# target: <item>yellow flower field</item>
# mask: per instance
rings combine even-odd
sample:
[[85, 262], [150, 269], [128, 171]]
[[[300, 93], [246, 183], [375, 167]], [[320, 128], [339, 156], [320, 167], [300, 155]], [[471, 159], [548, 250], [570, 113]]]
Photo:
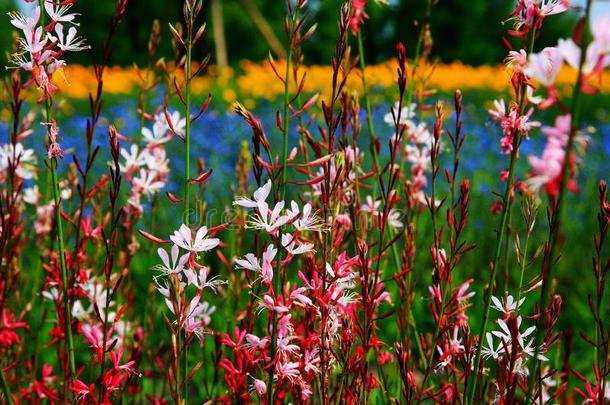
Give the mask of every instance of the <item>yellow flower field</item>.
[[[213, 66], [209, 69], [209, 74], [193, 79], [193, 91], [197, 94], [205, 94], [219, 89], [226, 102], [233, 102], [239, 97], [246, 99], [274, 99], [283, 93], [283, 84], [276, 79], [268, 62], [260, 63], [241, 61], [239, 73], [230, 68], [219, 74]], [[500, 93], [509, 89], [509, 74], [502, 65], [473, 67], [457, 62], [449, 64], [438, 64], [418, 68], [419, 75], [426, 75], [429, 88], [444, 92], [452, 92], [459, 88], [463, 90], [476, 89], [489, 89]], [[63, 94], [76, 99], [88, 97], [89, 92], [94, 91], [96, 84], [93, 68], [77, 65], [70, 65], [64, 72], [65, 77], [57, 83]], [[106, 69], [104, 77], [104, 91], [111, 94], [129, 94], [137, 90], [140, 84], [140, 80], [134, 68], [111, 67]], [[395, 86], [395, 60], [390, 60], [382, 64], [368, 66], [366, 72], [368, 84], [372, 89], [387, 90]], [[324, 94], [330, 91], [329, 66], [314, 65], [306, 67], [307, 77], [304, 90], [309, 93], [318, 91]], [[571, 85], [575, 81], [576, 72], [568, 68], [562, 68], [557, 81], [558, 88]], [[593, 84], [604, 93], [610, 92], [610, 72], [605, 72], [602, 79]], [[358, 75], [350, 75], [347, 87], [350, 90], [361, 91], [361, 82]], [[283, 61], [277, 61], [278, 71], [283, 71], [285, 65]]]

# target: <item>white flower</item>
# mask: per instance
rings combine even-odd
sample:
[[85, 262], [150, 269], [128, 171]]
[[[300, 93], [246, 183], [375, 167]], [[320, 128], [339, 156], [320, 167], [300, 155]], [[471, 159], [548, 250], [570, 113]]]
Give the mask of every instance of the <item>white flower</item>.
[[372, 197], [368, 194], [366, 197], [366, 203], [362, 204], [361, 207], [361, 211], [368, 212], [372, 214], [373, 214], [373, 216], [379, 215], [379, 209], [381, 205], [381, 201], [379, 200], [373, 201]]
[[73, 23], [73, 21], [76, 16], [80, 14], [74, 13], [66, 14], [72, 6], [72, 4], [64, 5], [56, 5], [57, 2], [49, 1], [44, 1], [44, 7], [47, 13], [51, 18], [55, 22], [68, 22]]
[[[604, 68], [610, 64], [610, 58], [606, 57], [603, 60], [603, 53], [598, 42], [594, 41], [587, 48], [585, 62], [583, 66], [583, 73], [586, 75], [592, 73], [594, 69], [599, 68], [597, 67]], [[562, 56], [569, 65], [573, 68], [578, 69], [580, 64], [581, 50], [579, 46], [570, 38], [566, 39], [559, 39], [557, 47]], [[599, 62], [602, 65], [598, 66]]]
[[[420, 169], [424, 172], [428, 172], [431, 171], [431, 149], [427, 147], [419, 147], [408, 144], [405, 147], [406, 160], [412, 164], [412, 167]], [[427, 185], [427, 180], [425, 176], [422, 176], [421, 180], [420, 180], [423, 185]]]
[[169, 256], [165, 249], [161, 248], [157, 250], [159, 257], [161, 258], [162, 264], [157, 264], [153, 269], [159, 271], [164, 275], [181, 273], [184, 270], [185, 266], [188, 261], [189, 257], [189, 253], [179, 256], [179, 248], [177, 245], [173, 245], [171, 249], [171, 262]]
[[11, 18], [11, 24], [17, 28], [27, 33], [29, 32], [33, 32], [38, 23], [40, 16], [40, 8], [41, 7], [37, 6], [33, 9], [31, 17], [26, 17], [23, 13], [19, 12], [12, 12], [8, 14]]
[[[509, 347], [512, 341], [512, 337], [511, 332], [507, 324], [503, 319], [498, 319], [498, 325], [502, 331], [492, 331], [493, 335], [499, 338]], [[524, 338], [532, 334], [536, 330], [536, 326], [531, 326], [522, 333], [519, 331], [517, 331], [517, 340], [521, 348], [525, 349]], [[517, 328], [519, 329], [521, 325], [522, 319], [520, 315], [517, 319]]]
[[519, 309], [525, 300], [525, 297], [520, 299], [519, 302], [516, 302], [512, 295], [508, 295], [506, 298], [501, 301], [492, 295], [491, 299], [493, 303], [492, 308], [493, 308], [505, 314], [510, 314]]
[[21, 143], [16, 143], [13, 148], [13, 144], [6, 144], [0, 147], [0, 168], [4, 171], [8, 170], [9, 165], [16, 165], [17, 166], [15, 171], [17, 176], [26, 180], [36, 178], [36, 164], [37, 160], [33, 149], [25, 149]]
[[247, 208], [256, 208], [260, 204], [265, 202], [269, 195], [271, 191], [272, 185], [271, 180], [268, 180], [264, 185], [255, 191], [254, 196], [254, 201], [246, 197], [242, 197], [233, 202], [233, 205], [241, 206]]
[[280, 201], [274, 206], [273, 210], [270, 211], [266, 202], [262, 202], [258, 204], [258, 213], [251, 216], [248, 221], [247, 226], [256, 229], [262, 229], [269, 233], [273, 234], [282, 226], [288, 223], [291, 218], [289, 215], [281, 215], [284, 207], [284, 201]]
[[411, 126], [408, 130], [409, 140], [418, 144], [423, 145], [427, 147], [431, 147], [433, 142], [433, 137], [428, 128], [426, 123], [421, 123]]
[[300, 243], [292, 234], [288, 233], [284, 233], [282, 236], [282, 245], [290, 254], [295, 255], [303, 254], [309, 252], [313, 251], [314, 245], [309, 243]]
[[140, 169], [138, 177], [133, 178], [133, 185], [136, 190], [144, 193], [150, 198], [157, 193], [164, 187], [165, 183], [162, 181], [158, 180], [158, 173], [154, 171], [150, 170]]
[[269, 283], [272, 280], [273, 274], [272, 262], [278, 250], [273, 245], [269, 245], [263, 253], [262, 264], [258, 258], [254, 254], [250, 253], [246, 254], [245, 259], [236, 259], [235, 261], [237, 269], [244, 269], [256, 272], [260, 274], [261, 279]]
[[84, 39], [80, 37], [77, 37], [77, 29], [74, 27], [70, 27], [66, 36], [64, 38], [63, 26], [60, 24], [56, 24], [55, 29], [56, 37], [47, 32], [47, 36], [52, 42], [57, 41], [57, 45], [61, 50], [66, 51], [80, 51], [85, 50], [90, 48], [90, 46], [86, 45]]
[[42, 291], [41, 295], [45, 298], [51, 301], [59, 301], [62, 296], [62, 292], [58, 289], [56, 285], [53, 285], [47, 290]]
[[122, 172], [126, 172], [135, 168], [139, 168], [146, 164], [148, 159], [149, 152], [145, 149], [140, 152], [138, 147], [136, 144], [132, 144], [129, 151], [121, 147], [121, 156], [125, 159], [125, 163], [119, 165]]
[[487, 346], [482, 346], [482, 355], [486, 358], [492, 358], [495, 360], [499, 358], [503, 354], [504, 350], [503, 345], [500, 343], [497, 348], [498, 349], [494, 348], [494, 344], [493, 337], [491, 333], [487, 332], [486, 334]]
[[146, 165], [150, 170], [155, 171], [162, 177], [163, 177], [169, 174], [169, 160], [167, 157], [166, 149], [162, 148], [153, 148], [146, 156]]
[[220, 241], [216, 238], [206, 238], [208, 230], [206, 226], [199, 228], [196, 233], [194, 241], [192, 238], [192, 231], [184, 224], [169, 237], [175, 244], [184, 249], [193, 252], [201, 252], [208, 251], [219, 245]]
[[388, 222], [391, 227], [395, 229], [399, 229], [403, 228], [403, 224], [400, 220], [401, 217], [401, 213], [395, 209], [391, 209], [388, 215]]
[[[24, 32], [25, 36], [25, 39], [19, 37], [19, 43], [22, 50], [31, 54], [36, 54], [42, 51], [48, 42], [48, 38], [44, 34], [43, 27], [38, 27], [31, 32]], [[44, 56], [42, 55], [40, 56], [39, 61], [48, 57], [48, 51], [45, 51]]]
[[[414, 102], [408, 107], [403, 105], [400, 111], [400, 115], [399, 124], [405, 125], [411, 120], [415, 117], [415, 113], [417, 106]], [[392, 111], [384, 115], [384, 121], [390, 126], [395, 126], [395, 120], [398, 116], [399, 103], [395, 102], [392, 108]]]
[[194, 285], [196, 288], [201, 290], [205, 288], [209, 288], [217, 294], [217, 288], [224, 284], [228, 283], [223, 280], [219, 280], [217, 275], [208, 280], [209, 267], [202, 267], [198, 273], [193, 269], [185, 269], [184, 272], [187, 278], [188, 285]]
[[141, 133], [143, 137], [144, 142], [150, 145], [157, 145], [162, 144], [168, 142], [171, 138], [171, 133], [168, 133], [166, 126], [158, 125], [153, 125], [152, 131], [147, 127], [142, 128]]
[[245, 259], [235, 259], [236, 267], [239, 269], [244, 269], [259, 272], [261, 269], [260, 261], [253, 253], [249, 253], [245, 255]]
[[185, 136], [186, 118], [181, 117], [179, 111], [175, 111], [172, 113], [168, 113], [171, 124], [171, 129], [166, 116], [163, 112], [155, 115], [155, 123], [153, 126], [153, 132], [164, 132], [173, 129], [175, 134], [183, 140]]
[[607, 54], [610, 53], [610, 13], [595, 19], [592, 25], [592, 33], [594, 38], [594, 42], [598, 45], [600, 51]]
[[33, 185], [35, 186], [24, 189], [23, 196], [23, 201], [27, 203], [32, 205], [36, 205], [40, 196], [39, 190], [37, 185]]
[[[323, 220], [313, 211], [310, 203], [306, 203], [303, 207], [302, 211], [300, 216], [294, 223], [295, 228], [300, 231], [321, 231], [327, 228]], [[291, 206], [294, 217], [298, 216], [298, 206], [296, 202], [292, 201]]]
[[561, 68], [563, 60], [562, 55], [559, 49], [555, 47], [546, 47], [541, 52], [530, 54], [528, 65], [525, 71], [526, 75], [538, 81], [547, 87], [553, 85], [556, 81], [559, 70]]

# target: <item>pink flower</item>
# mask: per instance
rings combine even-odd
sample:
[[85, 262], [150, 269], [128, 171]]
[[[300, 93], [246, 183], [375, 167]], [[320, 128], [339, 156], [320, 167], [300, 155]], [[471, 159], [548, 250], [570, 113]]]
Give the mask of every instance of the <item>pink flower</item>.
[[207, 238], [208, 227], [204, 226], [198, 229], [194, 239], [192, 239], [192, 232], [184, 223], [170, 238], [176, 245], [186, 250], [193, 252], [201, 252], [208, 251], [219, 245], [220, 240], [216, 238]]
[[246, 337], [247, 345], [251, 348], [257, 350], [263, 350], [268, 344], [270, 340], [270, 338], [269, 337], [259, 338], [258, 336], [251, 334], [247, 334]]
[[[566, 39], [559, 39], [557, 48], [558, 48], [562, 56], [569, 65], [574, 69], [578, 69], [580, 64], [581, 48], [570, 38]], [[591, 74], [597, 69], [601, 59], [603, 59], [600, 54], [598, 45], [593, 41], [587, 48], [585, 61], [582, 72], [586, 75]]]
[[592, 25], [592, 32], [594, 40], [598, 47], [601, 52], [606, 54], [606, 55], [610, 53], [610, 15], [605, 15], [595, 19]]
[[150, 198], [156, 194], [165, 186], [165, 182], [160, 181], [158, 173], [154, 171], [150, 170], [140, 169], [138, 176], [133, 178], [133, 186], [135, 191], [144, 194]]
[[19, 12], [8, 13], [11, 18], [11, 24], [25, 33], [30, 33], [34, 31], [38, 23], [40, 16], [40, 7], [36, 6], [33, 10], [31, 16], [27, 17]]
[[253, 253], [247, 253], [244, 259], [236, 259], [235, 262], [238, 269], [245, 269], [259, 273], [262, 280], [266, 282], [271, 282], [273, 275], [273, 269], [272, 262], [278, 250], [273, 245], [269, 245], [263, 254], [262, 265], [260, 261]]
[[471, 298], [477, 293], [475, 292], [466, 293], [470, 285], [473, 281], [473, 279], [469, 279], [463, 283], [459, 286], [456, 294], [456, 298], [458, 302], [461, 302], [466, 301]]
[[352, 16], [350, 20], [350, 25], [353, 35], [357, 37], [360, 26], [368, 17], [364, 9], [368, 0], [352, 0]]
[[258, 395], [262, 395], [266, 394], [267, 391], [267, 387], [265, 382], [259, 379], [255, 378], [252, 385], [252, 390], [257, 392]]
[[525, 36], [533, 27], [540, 28], [542, 24], [543, 19], [547, 16], [558, 14], [567, 11], [570, 6], [569, 0], [518, 0], [517, 6], [513, 12], [511, 18], [514, 22], [514, 30], [510, 33], [516, 36]]
[[276, 373], [279, 379], [283, 379], [285, 378], [293, 382], [297, 380], [300, 376], [299, 363], [293, 362], [285, 362], [287, 363], [280, 362], [276, 362]]
[[506, 109], [506, 105], [503, 99], [498, 99], [500, 100], [494, 100], [493, 103], [493, 108], [489, 109], [488, 112], [492, 117], [492, 119], [500, 123], [503, 121], [506, 116], [507, 111]]
[[526, 75], [538, 81], [547, 87], [552, 86], [556, 81], [558, 72], [562, 65], [563, 59], [560, 50], [555, 47], [548, 47], [537, 53], [530, 54], [528, 65], [525, 71]]
[[270, 295], [266, 294], [265, 294], [259, 304], [259, 308], [277, 312], [279, 314], [284, 314], [289, 312], [289, 309], [285, 306], [280, 304], [276, 304], [274, 300]]
[[501, 138], [500, 143], [502, 148], [502, 152], [509, 155], [513, 149], [513, 142], [514, 136], [518, 133], [525, 137], [527, 137], [532, 129], [541, 126], [540, 122], [536, 121], [529, 121], [529, 119], [534, 110], [530, 109], [525, 115], [520, 115], [518, 105], [512, 105], [508, 114], [502, 119], [501, 126], [502, 127], [504, 136]]
[[88, 399], [92, 404], [97, 404], [98, 402], [94, 393], [95, 388], [94, 384], [89, 385], [89, 386], [80, 380], [75, 379], [70, 389], [72, 391], [76, 394], [76, 398], [75, 398], [77, 402], [83, 402]]
[[524, 73], [528, 63], [528, 58], [527, 53], [523, 48], [518, 51], [509, 51], [509, 55], [505, 60], [506, 67], [513, 70], [515, 72]]
[[[532, 155], [528, 156], [528, 161], [532, 168], [532, 176], [528, 179], [528, 183], [534, 190], [544, 186], [549, 195], [554, 196], [558, 194], [562, 178], [562, 173], [565, 160], [565, 148], [567, 144], [569, 133], [571, 129], [571, 117], [568, 113], [567, 115], [557, 116], [554, 127], [543, 127], [541, 131], [547, 137], [547, 141], [541, 157]], [[568, 186], [570, 190], [575, 191], [578, 189], [571, 178]], [[569, 163], [574, 164], [574, 162]]]
[[189, 253], [185, 254], [179, 257], [179, 249], [177, 245], [173, 245], [171, 249], [171, 262], [169, 256], [167, 252], [162, 248], [157, 249], [158, 254], [162, 261], [162, 263], [154, 267], [154, 269], [159, 271], [164, 274], [175, 274], [179, 273], [183, 271], [187, 262], [189, 258]]

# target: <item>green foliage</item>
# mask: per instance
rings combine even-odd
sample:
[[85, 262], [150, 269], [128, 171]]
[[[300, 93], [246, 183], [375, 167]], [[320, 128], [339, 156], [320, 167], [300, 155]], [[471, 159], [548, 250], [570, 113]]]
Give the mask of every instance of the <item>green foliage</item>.
[[[440, 0], [442, 6], [433, 7], [428, 19], [427, 0], [400, 0], [387, 7], [378, 6], [371, 1], [366, 10], [370, 18], [363, 27], [367, 59], [371, 62], [378, 62], [394, 56], [395, 40], [403, 41], [409, 50], [414, 48], [417, 35], [416, 22], [429, 21], [434, 41], [433, 54], [446, 62], [457, 60], [474, 65], [499, 63], [506, 53], [501, 34], [503, 29], [501, 21], [509, 14], [512, 3], [501, 0], [473, 0], [466, 2], [458, 0]], [[172, 49], [168, 23], [174, 23], [181, 20], [181, 2], [177, 0], [130, 0], [124, 22], [120, 25], [113, 43], [112, 64], [129, 65], [135, 62], [140, 65], [147, 64], [147, 46], [153, 19], [161, 21], [162, 35], [158, 56], [172, 57]], [[269, 46], [243, 7], [241, 0], [222, 0], [227, 44], [230, 64], [237, 65], [241, 59], [260, 60], [266, 58]], [[334, 51], [337, 28], [336, 22], [342, 0], [310, 0], [309, 23], [318, 22], [318, 28], [313, 40], [305, 44], [304, 51], [307, 62], [314, 64], [328, 64]], [[101, 57], [101, 47], [115, 9], [115, 1], [111, 0], [80, 1], [75, 4], [76, 10], [82, 14], [80, 31], [92, 47], [90, 51], [78, 53], [71, 57], [73, 62], [88, 64], [99, 61]], [[264, 16], [277, 37], [284, 43], [283, 22], [285, 7], [282, 0], [252, 0]], [[575, 22], [574, 15], [566, 14], [550, 17], [561, 21], [546, 26], [538, 43], [542, 46], [554, 45], [559, 36], [568, 36]], [[10, 49], [12, 28], [8, 22], [7, 12], [16, 8], [14, 0], [0, 0], [0, 12], [6, 23], [0, 25], [0, 49]], [[206, 34], [208, 38], [195, 52], [196, 58], [200, 59], [213, 52], [212, 34], [210, 29]], [[6, 53], [0, 56], [3, 65], [7, 64]], [[211, 24], [207, 8], [203, 17]]]
[[[506, 54], [502, 33], [506, 28], [502, 24], [513, 5], [511, 1], [497, 0], [441, 0], [428, 11], [428, 0], [403, 0], [392, 2], [391, 6], [379, 6], [371, 0], [366, 9], [369, 19], [362, 28], [365, 41], [366, 54], [369, 62], [379, 62], [395, 55], [395, 41], [400, 40], [411, 50], [415, 47], [417, 25], [426, 22], [430, 24], [433, 40], [433, 55], [445, 62], [457, 60], [474, 65], [499, 63]], [[128, 65], [134, 62], [142, 64], [147, 62], [147, 44], [153, 19], [161, 20], [162, 38], [158, 55], [168, 57], [172, 55], [171, 38], [167, 23], [181, 21], [181, 2], [177, 0], [130, 0], [124, 24], [120, 26], [113, 47], [112, 63]], [[269, 46], [246, 11], [241, 0], [222, 0], [226, 37], [230, 64], [236, 66], [242, 58], [258, 61], [266, 58]], [[337, 29], [337, 20], [342, 0], [310, 0], [308, 23], [318, 22], [318, 28], [313, 40], [304, 45], [304, 53], [308, 64], [328, 64], [334, 51]], [[92, 46], [92, 50], [75, 56], [77, 62], [90, 63], [100, 57], [100, 50], [116, 3], [111, 0], [99, 1], [79, 1], [76, 6], [81, 14], [81, 32]], [[284, 0], [252, 0], [264, 16], [276, 36], [284, 43], [283, 22], [285, 10]], [[555, 44], [559, 36], [569, 36], [576, 17], [569, 14], [550, 17], [561, 21], [546, 25], [538, 44], [542, 47]], [[195, 50], [197, 59], [213, 52], [212, 30], [209, 29], [202, 46]], [[209, 19], [209, 1], [204, 3], [204, 17], [210, 26], [214, 23]], [[518, 40], [508, 38], [517, 47]]]
[[14, 27], [10, 23], [10, 18], [7, 13], [16, 9], [14, 0], [0, 0], [0, 18], [2, 22], [0, 24], [0, 48], [2, 51], [0, 54], [0, 60], [1, 66], [7, 66], [8, 62], [8, 54], [7, 52], [11, 49], [11, 45], [13, 40], [12, 33]]

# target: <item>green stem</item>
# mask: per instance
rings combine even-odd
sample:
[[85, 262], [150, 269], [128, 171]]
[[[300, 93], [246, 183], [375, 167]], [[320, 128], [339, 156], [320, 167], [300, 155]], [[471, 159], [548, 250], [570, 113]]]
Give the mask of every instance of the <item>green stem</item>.
[[[482, 348], [483, 342], [483, 338], [487, 330], [487, 325], [489, 318], [491, 298], [493, 294], [493, 287], [495, 282], [499, 260], [502, 250], [502, 242], [507, 225], [508, 219], [509, 205], [511, 197], [512, 184], [514, 179], [514, 170], [517, 157], [517, 149], [515, 148], [511, 154], [510, 161], [509, 175], [502, 203], [503, 206], [501, 216], [500, 225], [496, 242], [494, 257], [492, 265], [490, 280], [485, 297], [484, 306], [483, 319], [479, 334], [479, 340], [477, 346], [473, 372], [474, 380], [468, 385], [466, 399], [465, 403], [469, 405], [472, 404], [477, 382], [478, 370], [480, 365]], [[516, 139], [519, 135], [515, 135]]]
[[[359, 30], [357, 36], [358, 42], [359, 62], [361, 71], [362, 87], [363, 96], [365, 104], [367, 126], [370, 139], [370, 150], [373, 156], [374, 170], [375, 174], [379, 179], [380, 173], [379, 160], [377, 151], [376, 140], [377, 139], [374, 128], [371, 104], [368, 92], [368, 88], [366, 80], [365, 69], [366, 67], [361, 30]], [[376, 200], [377, 190], [377, 185], [372, 189], [374, 202]]]
[[[287, 175], [288, 142], [289, 130], [289, 100], [289, 93], [290, 71], [293, 47], [289, 46], [286, 62], [283, 105], [283, 131], [282, 160], [281, 168], [282, 172], [280, 190], [279, 201], [284, 201], [286, 193]], [[277, 333], [277, 326], [278, 318], [277, 313], [274, 310], [272, 326], [271, 353], [270, 367], [268, 373], [267, 396], [267, 404], [273, 405], [273, 393], [274, 375]], [[280, 249], [275, 272], [273, 276], [274, 293], [277, 294], [281, 289], [281, 269], [284, 256], [283, 250]], [[282, 232], [281, 227], [279, 230], [278, 239], [281, 245]], [[289, 39], [290, 43], [292, 42], [292, 34]], [[294, 15], [293, 20], [297, 17]]]
[[531, 233], [529, 229], [526, 235], [525, 243], [523, 249], [523, 254], [521, 259], [520, 274], [520, 279], [518, 287], [517, 300], [517, 306], [519, 306], [519, 302], [521, 299], [523, 285], [524, 275], [525, 270], [527, 262], [527, 255], [530, 236]]
[[6, 379], [3, 368], [0, 365], [0, 379], [2, 386], [3, 393], [5, 398], [6, 402], [7, 405], [13, 405], [13, 401], [8, 384], [6, 380]]
[[[374, 168], [377, 179], [375, 186], [373, 188], [373, 201], [375, 201], [379, 185], [380, 167], [376, 144], [377, 137], [375, 131], [373, 122], [371, 102], [369, 97], [365, 71], [366, 66], [361, 29], [358, 32], [358, 43], [359, 61], [361, 72], [363, 97], [365, 102], [366, 117], [367, 127], [370, 139], [370, 150], [373, 156]], [[422, 359], [426, 358], [418, 335], [418, 331], [412, 311], [412, 306], [409, 305], [408, 315], [412, 324], [418, 351]], [[397, 268], [400, 269], [400, 256], [395, 243], [392, 247], [393, 260]], [[408, 94], [408, 101], [412, 96], [412, 89]], [[410, 286], [411, 280], [411, 272], [408, 276]], [[420, 47], [421, 39], [418, 43], [418, 49], [422, 48]], [[385, 196], [381, 194], [385, 201]]]
[[[465, 404], [471, 405], [476, 389], [478, 372], [480, 365], [482, 347], [489, 319], [490, 305], [497, 272], [498, 263], [502, 250], [502, 242], [507, 229], [510, 209], [512, 202], [511, 196], [512, 190], [512, 186], [514, 179], [516, 162], [521, 141], [521, 133], [515, 132], [513, 142], [513, 150], [510, 158], [509, 173], [502, 202], [502, 209], [499, 232], [496, 241], [494, 257], [492, 264], [491, 274], [484, 305], [484, 315], [479, 334], [479, 338], [477, 346], [474, 367], [473, 369], [474, 381], [468, 381]], [[519, 102], [519, 111], [523, 114], [527, 100], [527, 84], [521, 84], [521, 95], [517, 94], [517, 98]], [[535, 24], [531, 34], [528, 51], [528, 55], [533, 52], [534, 45], [537, 32]]]
[[[188, 25], [188, 37], [185, 44], [186, 53], [185, 64], [185, 84], [184, 95], [185, 117], [185, 135], [184, 140], [185, 144], [184, 153], [184, 218], [185, 225], [190, 226], [191, 205], [190, 160], [191, 115], [191, 97], [192, 63], [192, 47], [193, 35], [192, 28], [194, 23], [193, 16], [193, 10], [191, 9], [188, 16], [187, 27]], [[188, 371], [188, 351], [185, 332], [178, 330], [176, 335], [177, 345], [177, 357], [176, 361], [177, 373], [177, 393], [180, 405], [187, 403], [188, 399], [187, 379]]]
[[[571, 110], [572, 114], [570, 131], [566, 148], [562, 171], [562, 177], [557, 201], [555, 214], [552, 221], [551, 228], [550, 246], [548, 258], [548, 267], [543, 275], [543, 281], [541, 289], [540, 304], [539, 308], [542, 314], [537, 321], [537, 328], [534, 342], [535, 346], [535, 351], [530, 368], [530, 375], [528, 383], [527, 404], [532, 398], [532, 393], [534, 381], [540, 370], [538, 356], [540, 354], [543, 338], [545, 334], [544, 327], [544, 312], [548, 305], [550, 293], [550, 285], [555, 267], [555, 257], [558, 247], [558, 239], [562, 216], [565, 209], [564, 204], [567, 185], [570, 175], [570, 158], [572, 154], [574, 146], [574, 139], [580, 123], [581, 105], [580, 101], [582, 94], [583, 72], [583, 68], [586, 61], [586, 56], [588, 45], [582, 37], [582, 43], [580, 47], [581, 52], [577, 79], [572, 96], [571, 105]], [[584, 29], [588, 31], [592, 0], [587, 0], [584, 18]]]
[[185, 117], [186, 121], [185, 130], [185, 142], [184, 157], [185, 161], [184, 172], [184, 182], [185, 194], [184, 199], [185, 221], [186, 225], [188, 226], [190, 222], [190, 149], [191, 115], [191, 69], [192, 47], [191, 40], [190, 37], [186, 46], [186, 64], [185, 68], [186, 80], [184, 95], [185, 95]]
[[[63, 227], [61, 217], [60, 196], [57, 175], [57, 158], [51, 158], [49, 165], [51, 176], [53, 199], [55, 207], [55, 212], [57, 231], [57, 238], [60, 261], [62, 284], [62, 290], [64, 302], [64, 313], [65, 331], [68, 344], [69, 367], [70, 371], [70, 379], [64, 383], [64, 394], [67, 398], [71, 381], [76, 375], [74, 352], [74, 346], [71, 325], [71, 315], [70, 300], [68, 294], [68, 278], [64, 250], [64, 240]], [[50, 126], [52, 120], [51, 107], [51, 103], [48, 98], [45, 103], [46, 119]], [[44, 7], [44, 0], [39, 0], [39, 4], [41, 11]], [[44, 12], [41, 15], [41, 25], [45, 24]]]
[[60, 196], [56, 170], [57, 164], [56, 158], [52, 158], [49, 165], [51, 172], [52, 188], [55, 207], [55, 213], [57, 228], [57, 238], [61, 269], [62, 287], [64, 303], [65, 330], [68, 343], [68, 349], [70, 373], [70, 379], [75, 378], [76, 374], [74, 352], [74, 346], [71, 325], [71, 321], [70, 300], [68, 294], [68, 278], [64, 250], [64, 237], [63, 228], [60, 210]]

